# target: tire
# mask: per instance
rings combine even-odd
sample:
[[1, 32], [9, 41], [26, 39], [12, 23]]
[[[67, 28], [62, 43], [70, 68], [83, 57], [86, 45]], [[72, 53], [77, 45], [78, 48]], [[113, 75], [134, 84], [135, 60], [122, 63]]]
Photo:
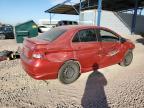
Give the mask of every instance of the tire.
[[80, 75], [80, 67], [78, 63], [74, 61], [68, 61], [64, 63], [60, 69], [58, 75], [58, 79], [59, 79], [61, 83], [65, 84], [69, 84], [72, 83], [78, 79]]
[[125, 55], [123, 61], [119, 63], [119, 65], [125, 67], [130, 65], [133, 59], [133, 54], [132, 50], [129, 50]]
[[5, 35], [4, 34], [0, 34], [0, 40], [4, 40], [5, 39]]

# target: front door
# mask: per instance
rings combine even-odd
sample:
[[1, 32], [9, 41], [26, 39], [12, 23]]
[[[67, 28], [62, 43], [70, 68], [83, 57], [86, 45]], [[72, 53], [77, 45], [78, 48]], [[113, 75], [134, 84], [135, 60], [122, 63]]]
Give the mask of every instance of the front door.
[[119, 40], [119, 36], [117, 35], [113, 32], [109, 30], [103, 29], [99, 29], [98, 31], [100, 32], [98, 33], [100, 37], [101, 44], [102, 50], [101, 56], [102, 56], [100, 64], [101, 69], [103, 67], [109, 66], [115, 64], [119, 62], [121, 58], [120, 57], [120, 48], [121, 44]]

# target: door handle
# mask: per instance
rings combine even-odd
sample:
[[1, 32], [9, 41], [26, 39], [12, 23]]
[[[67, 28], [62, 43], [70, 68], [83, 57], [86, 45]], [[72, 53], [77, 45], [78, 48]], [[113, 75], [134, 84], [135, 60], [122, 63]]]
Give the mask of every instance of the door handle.
[[81, 48], [82, 47], [78, 47], [74, 49], [77, 51], [81, 49]]
[[78, 49], [81, 49], [81, 47], [78, 47]]

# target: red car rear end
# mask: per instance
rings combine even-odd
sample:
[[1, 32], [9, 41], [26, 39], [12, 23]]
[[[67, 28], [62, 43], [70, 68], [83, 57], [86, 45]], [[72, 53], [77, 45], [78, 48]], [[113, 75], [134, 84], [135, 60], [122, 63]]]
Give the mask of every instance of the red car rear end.
[[[32, 77], [39, 80], [39, 79], [42, 80], [58, 78], [57, 77], [58, 70], [62, 64], [61, 62], [54, 61], [54, 60], [52, 61], [51, 53], [55, 52], [55, 50], [51, 51], [51, 44], [53, 43], [48, 40], [41, 39], [35, 38], [30, 38], [32, 39], [25, 38], [23, 45], [23, 50], [21, 55], [21, 59], [22, 65], [25, 71]], [[61, 35], [64, 31], [65, 30], [61, 30], [57, 29], [62, 32], [60, 32], [57, 34], [53, 34], [53, 35], [57, 36]], [[55, 47], [53, 46], [52, 46], [53, 48]]]

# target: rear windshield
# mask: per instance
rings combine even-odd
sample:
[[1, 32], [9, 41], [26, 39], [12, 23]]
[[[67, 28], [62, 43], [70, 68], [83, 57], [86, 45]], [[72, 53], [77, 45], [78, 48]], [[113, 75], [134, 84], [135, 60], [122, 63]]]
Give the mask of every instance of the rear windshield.
[[54, 28], [53, 28], [48, 31], [44, 33], [39, 35], [37, 38], [39, 39], [51, 41], [55, 40], [57, 38], [62, 35], [62, 34], [66, 32], [66, 29]]

